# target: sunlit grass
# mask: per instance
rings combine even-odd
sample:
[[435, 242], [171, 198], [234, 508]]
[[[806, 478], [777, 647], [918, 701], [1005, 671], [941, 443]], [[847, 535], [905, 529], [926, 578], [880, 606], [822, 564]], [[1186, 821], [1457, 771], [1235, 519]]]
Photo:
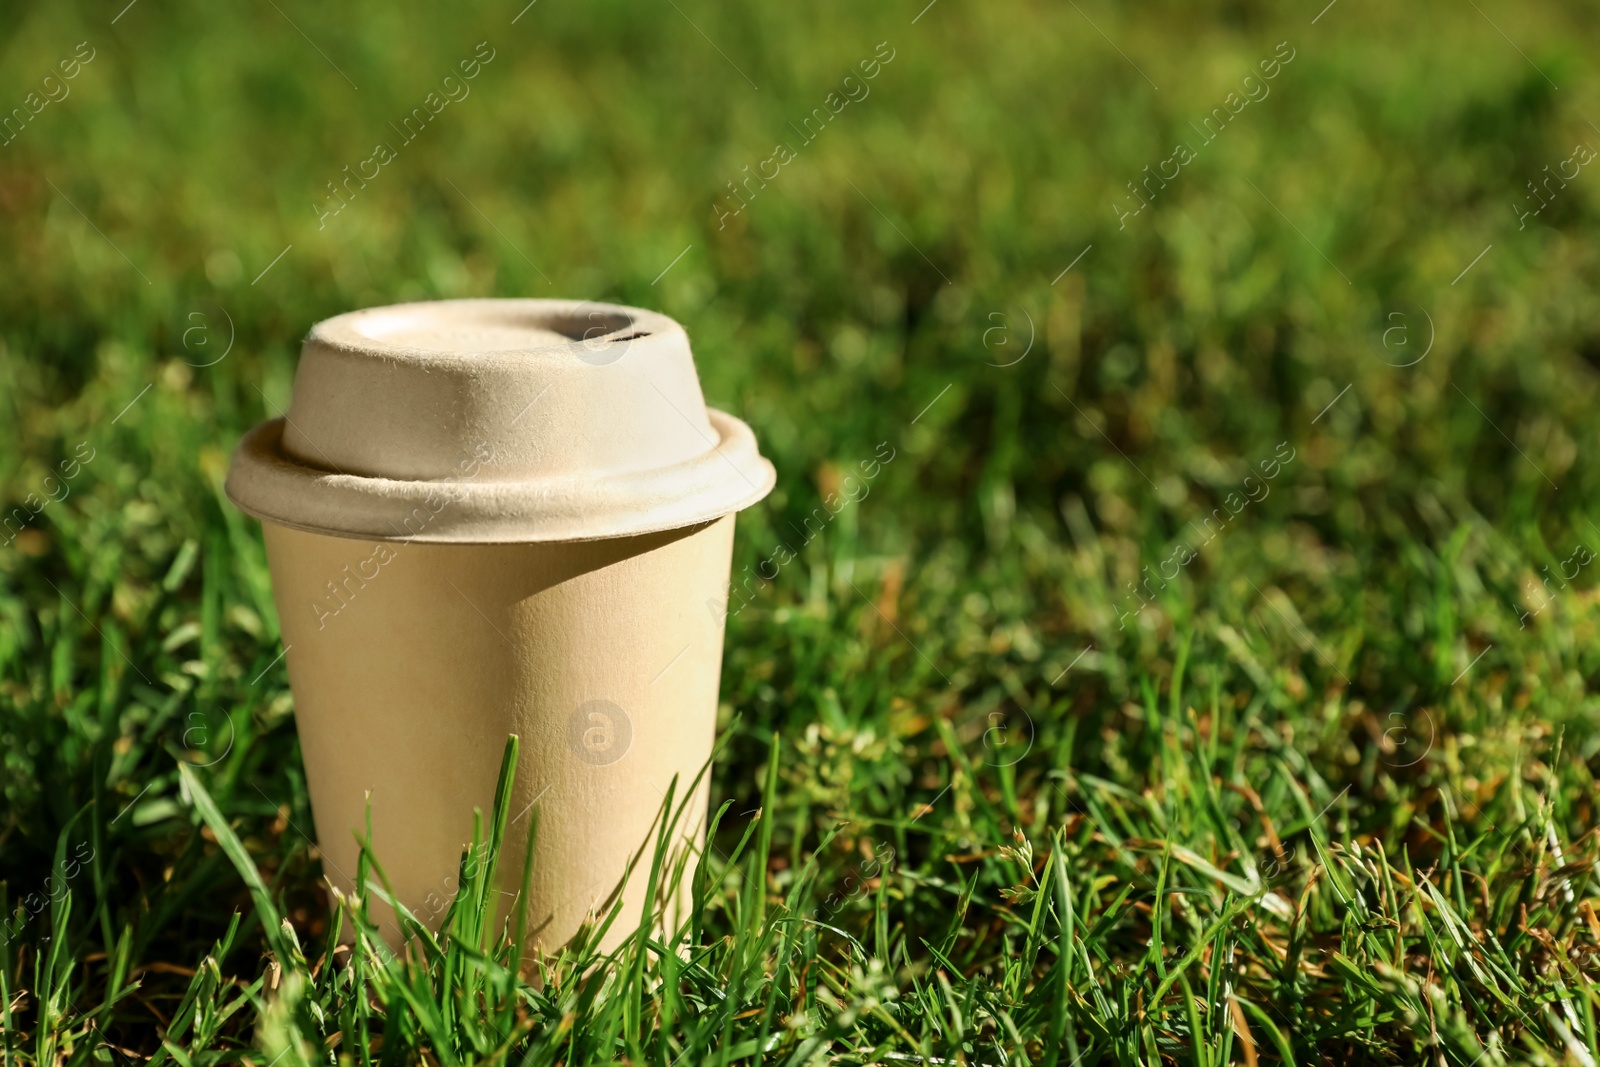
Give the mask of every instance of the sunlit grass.
[[[96, 56], [0, 155], [0, 763], [0, 1044], [8, 1065], [650, 1063], [1597, 1063], [1596, 840], [1600, 399], [1595, 177], [1584, 171], [1523, 226], [1529, 186], [1596, 135], [1595, 26], [1555, 7], [1242, 4], [1225, 9], [961, 3], [749, 9], [694, 3], [439, 7], [140, 4], [21, 12], [0, 36], [0, 107], [11, 107], [85, 40]], [[715, 824], [681, 929], [651, 924], [600, 954], [597, 925], [559, 955], [533, 962], [487, 902], [485, 864], [466, 864], [443, 929], [392, 953], [372, 928], [382, 853], [342, 903], [323, 883], [260, 532], [220, 494], [229, 452], [246, 429], [287, 403], [299, 339], [320, 317], [406, 298], [533, 295], [617, 300], [664, 310], [688, 327], [708, 401], [748, 420], [780, 473], [773, 497], [740, 516], [711, 809]], [[326, 187], [485, 40], [495, 52], [471, 87], [320, 229]], [[1147, 208], [1127, 220], [1128, 186], [1286, 40], [1295, 58]], [[883, 42], [895, 58], [723, 226], [717, 205]], [[484, 813], [474, 855], [497, 854], [504, 807]], [[827, 507], [873, 466], [864, 497]]]

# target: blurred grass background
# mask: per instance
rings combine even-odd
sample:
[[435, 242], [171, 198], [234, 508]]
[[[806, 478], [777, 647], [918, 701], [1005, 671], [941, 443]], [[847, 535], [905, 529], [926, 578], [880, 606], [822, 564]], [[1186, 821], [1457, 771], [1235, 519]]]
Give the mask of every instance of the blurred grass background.
[[[1131, 11], [1097, 3], [719, 5], [694, 0], [466, 5], [0, 4], [0, 109], [20, 107], [83, 41], [95, 57], [0, 150], [0, 483], [8, 515], [83, 445], [94, 456], [0, 553], [0, 871], [15, 902], [48, 881], [59, 841], [90, 837], [98, 861], [63, 934], [87, 990], [126, 927], [135, 961], [192, 967], [249, 898], [179, 795], [177, 758], [197, 762], [303, 934], [326, 932], [314, 851], [287, 825], [310, 825], [258, 531], [219, 496], [228, 454], [242, 432], [286, 403], [300, 339], [314, 321], [356, 307], [440, 297], [558, 295], [659, 308], [689, 328], [708, 401], [750, 421], [779, 472], [779, 490], [741, 520], [735, 572], [756, 564], [884, 441], [897, 458], [730, 623], [723, 712], [739, 724], [714, 794], [755, 808], [774, 732], [787, 752], [769, 888], [781, 893], [833, 825], [852, 825], [819, 856], [824, 887], [880, 834], [896, 836], [902, 877], [854, 920], [901, 930], [876, 946], [905, 988], [929, 975], [915, 927], [956, 923], [964, 980], [983, 986], [1004, 945], [964, 919], [962, 892], [995, 902], [1013, 826], [1039, 847], [1087, 816], [1074, 863], [1094, 898], [1132, 884], [1145, 910], [1097, 929], [1106, 962], [1170, 966], [1147, 925], [1175, 888], [1127, 839], [1176, 842], [1226, 869], [1255, 870], [1260, 819], [1433, 862], [1520, 833], [1504, 865], [1450, 875], [1464, 911], [1476, 876], [1532, 879], [1515, 897], [1549, 906], [1552, 944], [1588, 936], [1597, 726], [1595, 596], [1591, 570], [1547, 584], [1596, 529], [1597, 181], [1589, 171], [1531, 192], [1583, 144], [1600, 147], [1596, 25], [1581, 5], [1153, 3]], [[1399, 1006], [1333, 1020], [1292, 982], [1297, 1026], [1391, 1063], [1430, 1049], [1474, 1059]], [[1282, 442], [1296, 458], [1134, 618], [1131, 584], [1159, 568]], [[1441, 995], [1469, 1029], [1576, 1056], [1539, 1010], [1506, 1022], [1445, 976]], [[482, 41], [495, 57], [411, 144], [391, 131]], [[1295, 58], [1203, 149], [1192, 129], [1283, 43]], [[884, 42], [895, 56], [809, 145], [792, 130]], [[1546, 994], [1540, 940], [1485, 903], [1530, 1005]], [[320, 230], [315, 204], [382, 140], [399, 155]], [[1199, 153], [1147, 208], [1118, 226], [1128, 189], [1185, 140]], [[797, 156], [722, 228], [715, 205], [783, 141]], [[1562, 979], [1585, 1006], [1558, 1017], [1578, 1047], [1595, 1047], [1588, 962]], [[1177, 750], [1201, 761], [1192, 781], [1253, 786], [1264, 809], [1180, 789]], [[1382, 1002], [1328, 967], [1303, 979], [1337, 1003]], [[1352, 952], [1346, 914], [1331, 900], [1318, 915], [1327, 951]], [[6, 956], [12, 992], [29, 985], [31, 918]], [[1294, 855], [1292, 901], [1318, 882], [1309, 846]], [[1182, 796], [1243, 831], [1238, 840], [1185, 815]], [[149, 1053], [158, 1044], [125, 1019], [113, 1043]], [[236, 1049], [253, 1040], [245, 1015], [212, 1045]], [[1472, 970], [1426, 951], [1416, 974]], [[1077, 1019], [1086, 1050], [1121, 1048], [1083, 1020]], [[1190, 1047], [1149, 1022], [1156, 1056]], [[985, 856], [952, 884], [946, 855]]]

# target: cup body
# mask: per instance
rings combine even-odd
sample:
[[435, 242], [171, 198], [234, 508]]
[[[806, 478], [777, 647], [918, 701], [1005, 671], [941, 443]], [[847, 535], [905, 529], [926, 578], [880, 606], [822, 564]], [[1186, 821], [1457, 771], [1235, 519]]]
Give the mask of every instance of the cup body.
[[[721, 610], [729, 578], [734, 515], [717, 520], [673, 531], [585, 541], [508, 544], [456, 544], [356, 540], [265, 524], [266, 543], [318, 841], [326, 875], [343, 892], [356, 894], [358, 843], [370, 813], [373, 849], [401, 902], [421, 921], [436, 929], [454, 892], [463, 849], [471, 843], [474, 806], [489, 816], [500, 758], [508, 733], [522, 738], [500, 880], [507, 907], [520, 883], [529, 818], [539, 812], [527, 918], [527, 954], [558, 949], [620, 889], [623, 908], [603, 947], [611, 948], [637, 928], [661, 809], [676, 776], [675, 809], [713, 751], [724, 626]], [[687, 799], [671, 850], [685, 864], [677, 895], [662, 902], [658, 921], [674, 925], [683, 910], [705, 831], [709, 772]], [[391, 942], [399, 935], [393, 914], [372, 899]]]

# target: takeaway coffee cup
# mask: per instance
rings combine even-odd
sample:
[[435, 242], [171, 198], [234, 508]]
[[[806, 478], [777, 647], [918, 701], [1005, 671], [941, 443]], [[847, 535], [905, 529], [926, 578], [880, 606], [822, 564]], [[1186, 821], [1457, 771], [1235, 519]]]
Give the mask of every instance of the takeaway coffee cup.
[[[607, 946], [637, 928], [658, 815], [675, 775], [681, 800], [712, 750], [734, 514], [768, 494], [776, 478], [747, 425], [704, 404], [685, 331], [665, 315], [622, 306], [546, 300], [459, 300], [367, 309], [322, 321], [305, 340], [288, 413], [249, 432], [235, 454], [226, 492], [241, 509], [262, 520], [320, 851], [330, 883], [351, 894], [370, 803], [371, 843], [402, 905], [436, 929], [453, 894], [475, 807], [489, 811], [507, 734], [522, 738], [506, 849], [498, 869], [507, 904], [520, 881], [528, 818], [539, 817], [526, 922], [530, 949], [557, 949], [619, 893], [624, 905]], [[708, 789], [703, 777], [681, 818], [673, 854], [684, 866], [679, 896], [666, 909], [681, 909], [704, 833]], [[392, 940], [399, 934], [392, 914], [374, 904]]]

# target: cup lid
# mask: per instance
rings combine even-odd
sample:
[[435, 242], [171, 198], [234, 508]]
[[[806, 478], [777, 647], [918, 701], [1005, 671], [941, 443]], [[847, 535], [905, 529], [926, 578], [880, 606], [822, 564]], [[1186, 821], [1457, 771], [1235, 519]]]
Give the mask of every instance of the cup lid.
[[403, 304], [346, 313], [317, 324], [305, 339], [288, 412], [251, 430], [237, 447], [226, 483], [227, 496], [242, 510], [265, 521], [333, 536], [449, 543], [588, 540], [669, 530], [711, 520], [756, 503], [772, 489], [776, 474], [743, 421], [705, 406], [685, 330], [670, 317], [614, 304], [542, 299], [472, 299]]

